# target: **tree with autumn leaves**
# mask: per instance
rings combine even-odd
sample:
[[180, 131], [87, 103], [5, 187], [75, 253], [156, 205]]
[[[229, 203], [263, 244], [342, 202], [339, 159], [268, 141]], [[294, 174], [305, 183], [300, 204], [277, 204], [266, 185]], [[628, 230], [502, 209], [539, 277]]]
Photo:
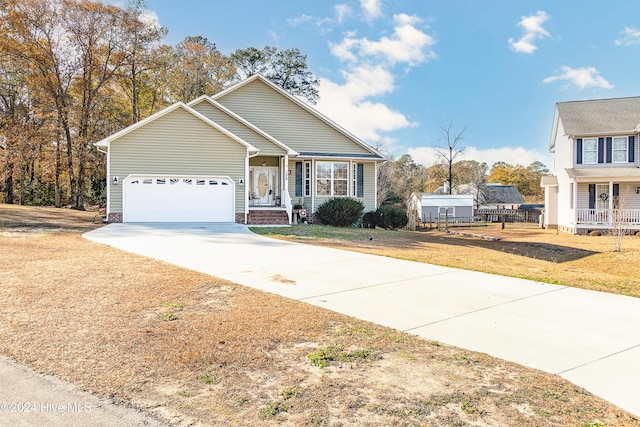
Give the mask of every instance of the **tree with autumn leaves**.
[[96, 204], [104, 201], [105, 175], [104, 155], [96, 151], [93, 143], [146, 117], [177, 101], [187, 102], [204, 94], [213, 95], [244, 77], [238, 70], [246, 61], [247, 53], [257, 53], [261, 61], [258, 65], [268, 71], [267, 77], [292, 93], [316, 102], [318, 81], [306, 67], [306, 57], [296, 49], [279, 50], [273, 47], [240, 49], [230, 56], [222, 55], [214, 43], [201, 36], [188, 37], [174, 47], [160, 43], [168, 31], [145, 15], [145, 0], [132, 0], [126, 9], [87, 0], [4, 0], [0, 6], [0, 201], [10, 203], [54, 205], [83, 209], [86, 203]]

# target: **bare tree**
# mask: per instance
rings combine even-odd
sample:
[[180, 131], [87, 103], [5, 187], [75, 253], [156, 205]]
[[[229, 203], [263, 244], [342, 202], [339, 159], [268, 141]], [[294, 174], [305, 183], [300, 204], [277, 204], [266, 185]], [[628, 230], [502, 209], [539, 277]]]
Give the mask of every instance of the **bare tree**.
[[457, 157], [462, 154], [464, 147], [460, 146], [464, 134], [468, 128], [468, 125], [464, 127], [461, 131], [456, 132], [454, 128], [453, 122], [449, 121], [448, 123], [443, 123], [440, 128], [443, 144], [435, 148], [438, 157], [439, 157], [448, 165], [448, 177], [449, 189], [448, 193], [452, 195], [453, 181], [454, 176], [453, 171], [453, 165]]
[[614, 245], [614, 252], [620, 252], [621, 250], [623, 239], [629, 232], [628, 228], [630, 221], [628, 214], [628, 210], [625, 209], [628, 198], [629, 188], [627, 188], [623, 195], [614, 195], [613, 204], [613, 208], [611, 211], [610, 223], [611, 221], [611, 230], [610, 234], [612, 237]]

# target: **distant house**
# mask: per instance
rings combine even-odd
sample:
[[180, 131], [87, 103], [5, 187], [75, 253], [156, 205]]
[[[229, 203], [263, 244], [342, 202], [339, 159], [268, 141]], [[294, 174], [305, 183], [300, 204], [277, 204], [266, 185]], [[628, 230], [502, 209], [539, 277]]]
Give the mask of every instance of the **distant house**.
[[556, 104], [550, 147], [550, 151], [554, 156], [553, 176], [542, 176], [541, 185], [545, 190], [545, 202], [544, 225], [549, 228], [555, 228], [576, 234], [585, 234], [592, 230], [611, 230], [615, 221], [621, 221], [629, 230], [640, 230], [640, 153], [638, 139], [640, 132], [640, 97], [561, 102]]
[[[412, 193], [407, 203], [407, 208], [410, 221], [413, 219], [414, 223], [420, 222], [453, 221], [464, 218], [468, 220], [474, 216], [474, 195], [451, 195], [427, 193]], [[412, 228], [410, 224], [408, 228]]]
[[518, 209], [520, 205], [525, 203], [524, 199], [516, 187], [512, 185], [507, 185], [487, 183], [483, 183], [481, 184], [476, 184], [477, 190], [477, 203], [479, 209]]
[[[472, 183], [454, 186], [452, 190], [452, 195], [471, 195], [474, 199], [476, 209], [517, 209], [521, 204], [525, 203], [524, 199], [516, 187], [512, 185], [504, 185], [496, 183]], [[439, 194], [445, 194], [445, 187], [441, 187], [434, 193]]]

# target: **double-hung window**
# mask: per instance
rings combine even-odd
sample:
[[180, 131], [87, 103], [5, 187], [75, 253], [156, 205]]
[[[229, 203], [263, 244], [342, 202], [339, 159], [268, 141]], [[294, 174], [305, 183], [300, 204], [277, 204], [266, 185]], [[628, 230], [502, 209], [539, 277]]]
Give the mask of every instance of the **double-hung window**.
[[598, 138], [583, 138], [583, 163], [587, 164], [588, 163], [598, 163]]
[[624, 163], [628, 162], [628, 137], [613, 137], [613, 149], [612, 147], [613, 155], [613, 163]]
[[316, 162], [316, 194], [319, 196], [348, 196], [348, 189], [349, 185], [348, 177], [349, 167], [347, 162]]

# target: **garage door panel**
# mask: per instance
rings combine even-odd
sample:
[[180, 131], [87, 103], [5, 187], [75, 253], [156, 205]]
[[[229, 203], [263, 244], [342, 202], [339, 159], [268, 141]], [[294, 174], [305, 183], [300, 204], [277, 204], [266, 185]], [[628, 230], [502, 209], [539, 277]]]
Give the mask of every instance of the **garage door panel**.
[[125, 181], [124, 206], [124, 222], [233, 222], [235, 218], [233, 206], [235, 188], [231, 180], [225, 177], [153, 177], [135, 176]]

